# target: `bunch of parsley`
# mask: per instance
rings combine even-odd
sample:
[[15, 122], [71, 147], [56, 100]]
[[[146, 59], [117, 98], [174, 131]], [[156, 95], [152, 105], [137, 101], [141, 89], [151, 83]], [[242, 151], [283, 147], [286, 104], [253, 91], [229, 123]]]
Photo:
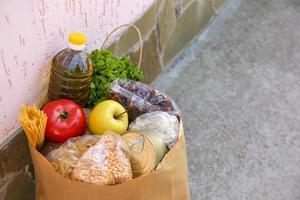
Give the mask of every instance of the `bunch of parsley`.
[[90, 87], [90, 92], [87, 107], [92, 108], [100, 102], [106, 99], [108, 94], [110, 85], [113, 80], [120, 79], [129, 79], [137, 81], [143, 80], [143, 73], [137, 68], [138, 67], [129, 61], [128, 57], [123, 57], [120, 59], [116, 58], [110, 51], [106, 50], [97, 50], [92, 51], [89, 55], [93, 65], [93, 72], [92, 79]]

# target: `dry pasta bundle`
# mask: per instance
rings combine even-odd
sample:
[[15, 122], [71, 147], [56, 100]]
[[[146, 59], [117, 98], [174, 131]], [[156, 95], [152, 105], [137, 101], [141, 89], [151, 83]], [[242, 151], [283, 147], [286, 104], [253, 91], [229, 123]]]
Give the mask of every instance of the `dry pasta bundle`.
[[21, 112], [19, 115], [19, 120], [22, 127], [27, 137], [29, 143], [34, 147], [38, 149], [40, 149], [44, 143], [45, 131], [47, 119], [47, 117], [45, 113], [39, 109], [35, 105], [29, 106], [31, 105], [21, 105]]

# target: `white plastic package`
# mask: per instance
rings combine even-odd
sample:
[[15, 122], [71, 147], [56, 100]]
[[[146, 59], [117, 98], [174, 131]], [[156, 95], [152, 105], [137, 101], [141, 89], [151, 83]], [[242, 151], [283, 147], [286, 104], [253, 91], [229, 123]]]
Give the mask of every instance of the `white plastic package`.
[[177, 117], [173, 115], [168, 114], [167, 112], [159, 111], [154, 111], [156, 112], [152, 112], [144, 114], [136, 118], [129, 126], [129, 130], [135, 131], [139, 131], [143, 132], [143, 130], [152, 131], [157, 133], [163, 140], [169, 149], [171, 149], [176, 143], [178, 139], [179, 126], [179, 122]]

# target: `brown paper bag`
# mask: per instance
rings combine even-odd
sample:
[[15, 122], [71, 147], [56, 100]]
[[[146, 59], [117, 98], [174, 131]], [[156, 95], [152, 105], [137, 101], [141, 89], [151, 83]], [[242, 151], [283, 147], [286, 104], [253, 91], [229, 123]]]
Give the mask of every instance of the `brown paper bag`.
[[34, 148], [30, 146], [30, 150], [34, 166], [36, 181], [36, 199], [39, 200], [189, 200], [189, 195], [188, 176], [187, 167], [186, 148], [183, 127], [181, 123], [180, 128], [179, 139], [176, 145], [167, 153], [162, 161], [159, 165], [156, 170], [147, 175], [138, 177], [124, 183], [112, 186], [103, 186], [76, 181], [65, 178], [57, 172], [54, 169], [47, 159]]

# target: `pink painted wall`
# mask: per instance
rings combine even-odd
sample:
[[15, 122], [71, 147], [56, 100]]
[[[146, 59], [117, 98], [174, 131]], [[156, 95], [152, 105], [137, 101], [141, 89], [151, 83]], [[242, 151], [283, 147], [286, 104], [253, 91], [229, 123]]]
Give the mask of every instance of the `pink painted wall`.
[[49, 61], [54, 54], [60, 50], [66, 47], [68, 34], [73, 31], [79, 31], [85, 33], [88, 38], [88, 49], [100, 48], [105, 35], [118, 25], [135, 21], [155, 0], [47, 0], [28, 0], [24, 1], [14, 0], [1, 0], [0, 3], [0, 143], [6, 140], [19, 126], [17, 119], [20, 103], [26, 103], [30, 104], [39, 102], [46, 94]]

